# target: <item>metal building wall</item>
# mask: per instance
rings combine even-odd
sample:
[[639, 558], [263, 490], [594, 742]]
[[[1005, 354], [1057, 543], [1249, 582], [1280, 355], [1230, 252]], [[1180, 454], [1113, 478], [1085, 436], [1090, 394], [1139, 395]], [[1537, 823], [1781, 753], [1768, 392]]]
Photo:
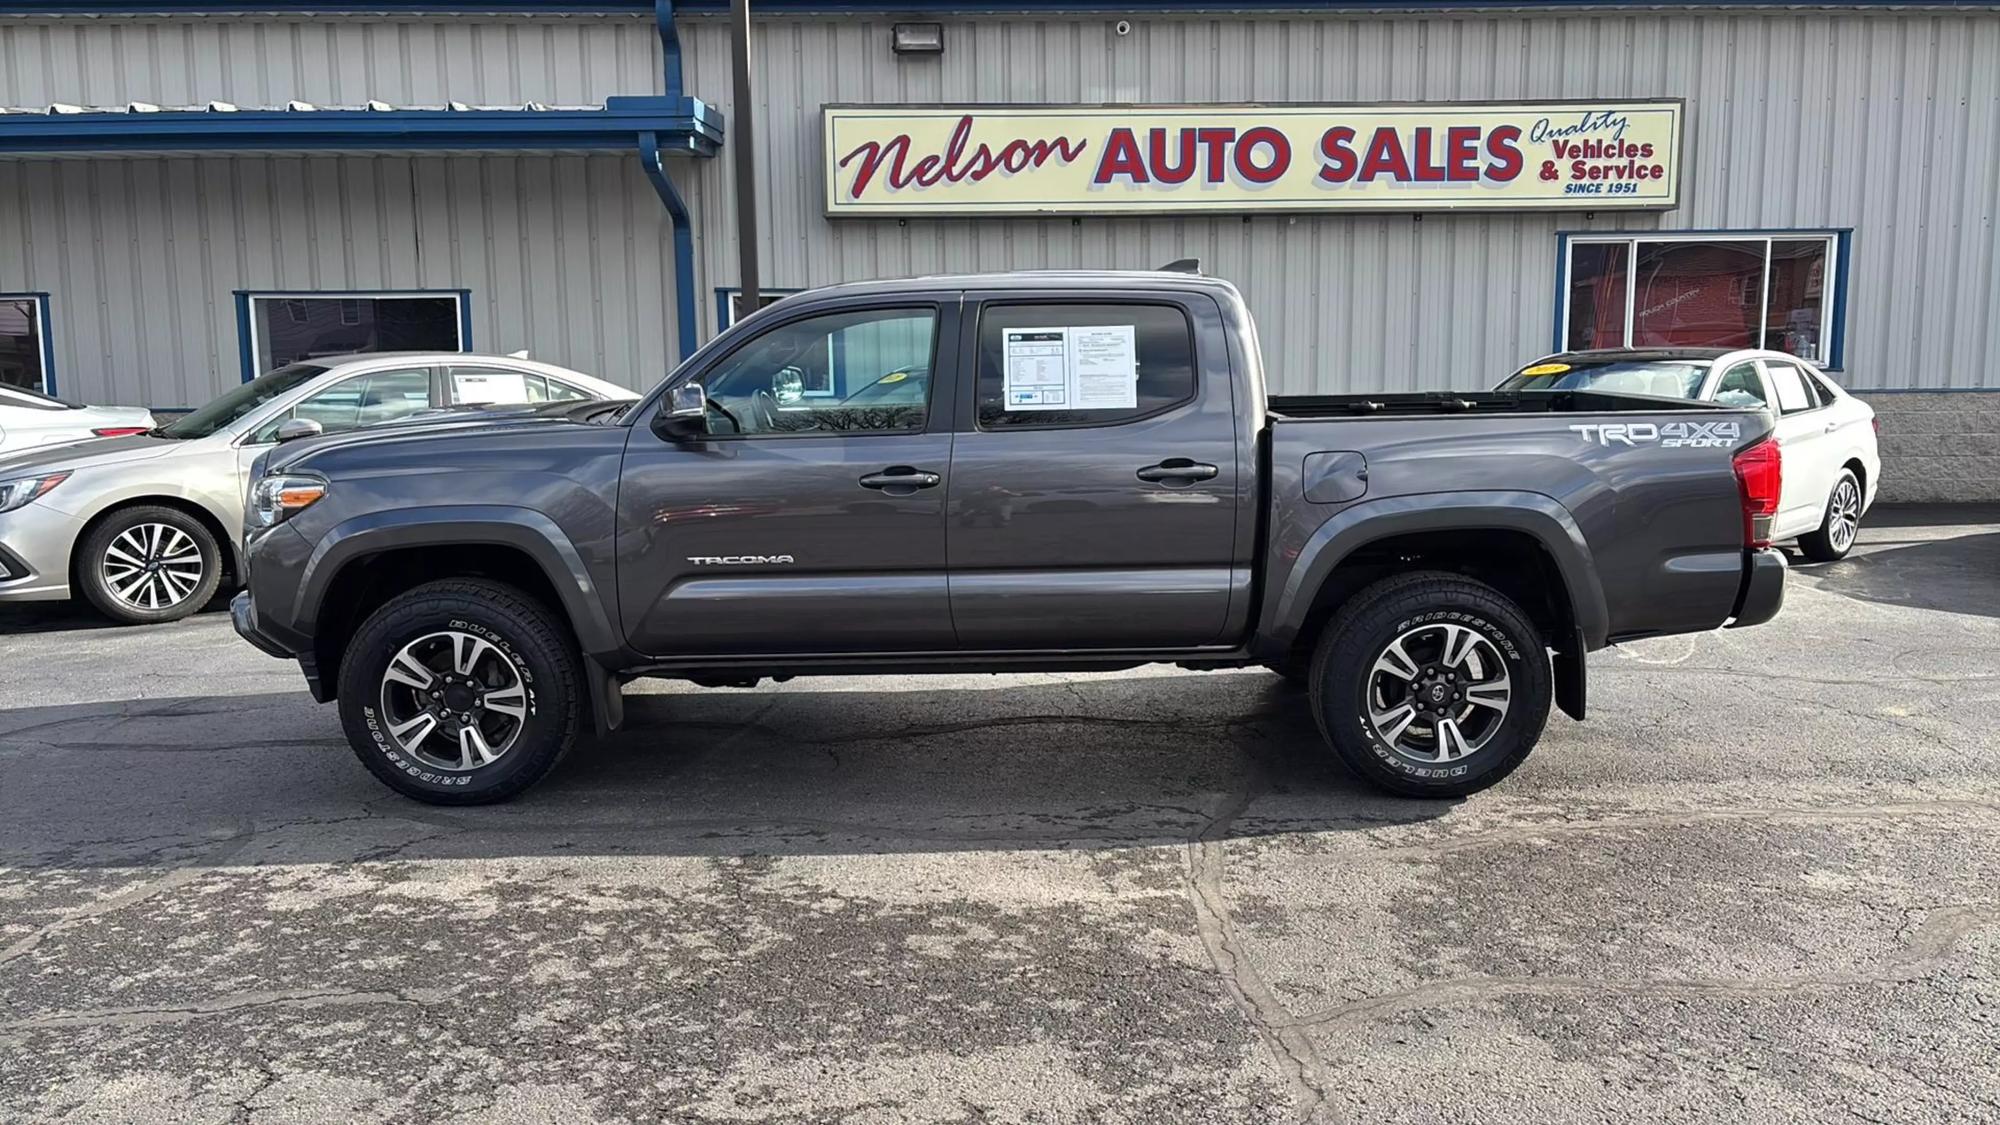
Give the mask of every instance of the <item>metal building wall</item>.
[[[760, 20], [757, 37], [765, 284], [777, 288], [930, 271], [1053, 266], [1148, 266], [1189, 255], [1243, 286], [1259, 316], [1275, 388], [1284, 392], [1482, 386], [1503, 366], [1552, 346], [1556, 231], [1565, 229], [1855, 227], [1843, 378], [1853, 387], [1998, 387], [2000, 272], [2000, 13], [1754, 13], [1142, 18], [1121, 38], [1109, 18], [948, 20], [943, 57], [898, 59], [888, 51], [889, 20], [846, 16]], [[1686, 199], [1679, 210], [1656, 215], [1313, 216], [1212, 219], [829, 221], [821, 217], [817, 114], [821, 102], [1422, 100], [1680, 96], [1689, 99]], [[386, 19], [362, 17], [0, 21], [0, 103], [236, 101], [573, 103], [659, 89], [659, 45], [650, 19], [617, 17]], [[648, 382], [672, 352], [650, 338], [582, 345], [584, 294], [622, 307], [606, 317], [670, 331], [671, 292], [644, 279], [668, 275], [664, 220], [627, 159], [583, 177], [601, 195], [579, 208], [572, 176], [519, 176], [533, 161], [450, 164], [470, 171], [424, 207], [458, 216], [455, 247], [428, 241], [427, 284], [475, 289], [479, 344], [498, 323], [569, 334], [535, 349], [631, 382]], [[257, 166], [257, 161], [95, 162], [105, 201], [60, 197], [147, 255], [185, 258], [184, 236], [160, 251], [150, 226], [131, 227], [134, 189], [144, 214], [150, 182], [177, 183], [168, 200], [209, 199], [210, 165]], [[714, 330], [713, 289], [736, 283], [729, 161], [681, 164], [695, 216], [704, 336]], [[721, 20], [682, 18], [689, 91], [729, 109], [727, 32]], [[349, 215], [379, 200], [378, 222], [400, 224], [396, 193], [347, 174], [324, 207]], [[343, 284], [389, 253], [364, 247], [305, 275], [288, 251], [286, 285]], [[268, 246], [233, 246], [212, 237], [204, 302], [235, 288], [227, 254], [259, 262]], [[21, 237], [0, 211], [0, 287], [62, 288], [16, 272]], [[233, 313], [209, 320], [212, 339], [179, 347], [183, 365], [233, 350]], [[555, 317], [515, 296], [530, 286], [565, 297], [570, 309]], [[98, 293], [58, 294], [58, 330], [88, 307]], [[548, 273], [516, 281], [495, 261], [532, 263]], [[0, 164], [0, 185], [49, 174]], [[133, 348], [99, 347], [94, 363], [125, 359]], [[508, 248], [483, 245], [491, 213]], [[57, 236], [87, 241], [92, 226], [66, 224]]]
[[317, 158], [231, 157], [0, 161], [0, 289], [50, 290], [58, 385], [63, 394], [93, 401], [168, 407], [198, 405], [240, 380], [235, 289], [470, 289], [473, 345], [486, 352], [531, 348], [535, 356], [638, 387], [652, 386], [667, 369], [675, 338], [669, 232], [662, 208], [631, 157], [444, 157], [353, 156]]
[[[765, 285], [804, 286], [867, 276], [1018, 267], [1148, 267], [1189, 255], [1242, 287], [1257, 314], [1275, 388], [1284, 392], [1476, 388], [1553, 343], [1556, 232], [1569, 229], [1854, 227], [1845, 380], [1854, 387], [2000, 387], [2000, 248], [2000, 12], [1891, 14], [1756, 13], [1133, 19], [1130, 35], [1115, 35], [1113, 18], [949, 20], [943, 57], [898, 58], [889, 51], [889, 19], [760, 20], [757, 39]], [[827, 220], [822, 217], [817, 107], [824, 102], [1158, 102], [1452, 100], [1659, 96], [1689, 99], [1684, 205], [1672, 212], [1585, 219], [1581, 213], [1465, 216], [1332, 215], [1241, 219]], [[733, 201], [727, 160], [703, 167], [694, 205], [703, 230], [705, 285], [734, 284]], [[690, 90], [726, 108], [730, 91], [726, 25], [685, 19]]]

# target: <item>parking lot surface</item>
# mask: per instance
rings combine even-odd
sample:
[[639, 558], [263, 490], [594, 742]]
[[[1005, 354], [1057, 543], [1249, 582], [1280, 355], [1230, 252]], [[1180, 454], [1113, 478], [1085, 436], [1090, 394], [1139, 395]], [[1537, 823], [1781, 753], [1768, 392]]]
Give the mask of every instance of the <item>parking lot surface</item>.
[[628, 731], [582, 748], [546, 783], [508, 806], [446, 810], [398, 799], [364, 772], [294, 669], [239, 642], [219, 612], [156, 629], [104, 629], [76, 610], [0, 610], [0, 1118], [9, 1120], [944, 1121], [1963, 1121], [2000, 1111], [2000, 510], [1879, 512], [1850, 561], [1795, 569], [1782, 616], [1761, 628], [1636, 643], [1592, 656], [1590, 721], [1554, 716], [1537, 754], [1502, 786], [1462, 802], [1405, 802], [1365, 791], [1323, 752], [1301, 696], [1262, 672], [803, 680], [748, 691], [634, 684]]

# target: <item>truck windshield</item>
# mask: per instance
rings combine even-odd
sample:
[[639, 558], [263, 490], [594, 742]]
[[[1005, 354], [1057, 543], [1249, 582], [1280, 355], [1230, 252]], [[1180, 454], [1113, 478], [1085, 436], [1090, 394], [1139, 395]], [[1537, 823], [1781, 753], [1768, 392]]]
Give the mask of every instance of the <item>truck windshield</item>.
[[1573, 362], [1550, 361], [1531, 365], [1501, 383], [1495, 391], [1588, 391], [1689, 399], [1695, 397], [1709, 369], [1706, 360], [1602, 360]]
[[229, 391], [200, 408], [155, 431], [160, 436], [175, 439], [190, 439], [206, 437], [244, 417], [271, 400], [292, 390], [329, 370], [326, 366], [307, 363], [298, 363], [276, 369]]

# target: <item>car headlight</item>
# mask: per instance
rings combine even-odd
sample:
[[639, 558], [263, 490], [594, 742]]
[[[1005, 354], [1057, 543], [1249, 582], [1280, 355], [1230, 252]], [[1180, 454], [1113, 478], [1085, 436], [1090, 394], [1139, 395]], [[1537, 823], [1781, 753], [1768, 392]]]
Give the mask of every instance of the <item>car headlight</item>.
[[62, 483], [72, 474], [68, 470], [37, 476], [16, 478], [0, 481], [0, 513], [8, 512], [28, 504]]
[[260, 478], [252, 487], [245, 520], [252, 529], [268, 528], [285, 521], [319, 500], [325, 495], [328, 485], [324, 479], [313, 474], [280, 474]]

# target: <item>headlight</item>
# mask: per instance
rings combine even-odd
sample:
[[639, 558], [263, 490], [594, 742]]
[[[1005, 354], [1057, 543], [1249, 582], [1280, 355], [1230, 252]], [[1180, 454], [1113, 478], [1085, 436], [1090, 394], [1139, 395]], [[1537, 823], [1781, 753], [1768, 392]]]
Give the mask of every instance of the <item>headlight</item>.
[[258, 479], [252, 488], [246, 513], [248, 525], [253, 529], [269, 528], [290, 518], [322, 498], [328, 487], [324, 478], [302, 474], [279, 474]]
[[68, 470], [39, 476], [15, 478], [0, 482], [0, 513], [20, 508], [43, 495], [63, 482], [72, 474]]

